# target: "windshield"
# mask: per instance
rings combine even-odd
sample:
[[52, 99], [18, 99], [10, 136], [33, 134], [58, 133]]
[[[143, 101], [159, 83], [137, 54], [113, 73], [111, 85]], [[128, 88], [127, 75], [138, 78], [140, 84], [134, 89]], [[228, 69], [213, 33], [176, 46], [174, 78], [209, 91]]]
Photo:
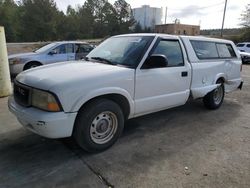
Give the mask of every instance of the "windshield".
[[51, 43], [49, 44], [48, 44], [44, 46], [39, 49], [35, 50], [34, 52], [38, 53], [42, 53], [45, 52], [51, 48], [55, 47], [57, 44], [58, 43]]
[[243, 43], [239, 43], [238, 45], [237, 43], [237, 47], [243, 47], [245, 45]]
[[119, 37], [113, 37], [106, 40], [102, 43], [96, 48], [87, 55], [87, 59], [88, 58], [105, 62], [110, 64], [117, 65], [117, 64], [135, 68], [139, 63], [145, 51], [148, 47], [152, 41], [154, 37], [152, 36], [121, 36]]

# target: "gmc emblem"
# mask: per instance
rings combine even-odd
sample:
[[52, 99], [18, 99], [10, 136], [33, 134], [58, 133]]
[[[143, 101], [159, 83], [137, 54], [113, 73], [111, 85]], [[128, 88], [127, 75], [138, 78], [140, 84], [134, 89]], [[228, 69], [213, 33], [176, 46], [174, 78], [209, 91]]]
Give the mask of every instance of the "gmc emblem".
[[23, 88], [18, 87], [18, 92], [22, 95], [24, 96], [25, 94], [25, 90], [21, 89]]

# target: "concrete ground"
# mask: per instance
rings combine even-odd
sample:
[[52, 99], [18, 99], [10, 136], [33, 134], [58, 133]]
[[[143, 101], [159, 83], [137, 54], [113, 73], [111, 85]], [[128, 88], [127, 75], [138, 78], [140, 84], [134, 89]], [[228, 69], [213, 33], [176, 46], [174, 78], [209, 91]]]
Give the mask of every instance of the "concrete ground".
[[123, 135], [115, 145], [107, 151], [97, 154], [88, 154], [81, 150], [71, 139], [55, 140], [46, 139], [27, 131], [18, 123], [13, 115], [7, 110], [7, 98], [0, 99], [0, 188], [15, 187], [71, 187], [144, 187], [199, 187], [227, 188], [231, 187], [250, 188], [250, 66], [244, 65], [242, 74], [245, 81], [243, 89], [227, 95], [221, 108], [215, 111], [210, 111], [204, 108], [201, 101], [193, 101], [183, 106], [135, 119], [126, 123], [126, 127]]

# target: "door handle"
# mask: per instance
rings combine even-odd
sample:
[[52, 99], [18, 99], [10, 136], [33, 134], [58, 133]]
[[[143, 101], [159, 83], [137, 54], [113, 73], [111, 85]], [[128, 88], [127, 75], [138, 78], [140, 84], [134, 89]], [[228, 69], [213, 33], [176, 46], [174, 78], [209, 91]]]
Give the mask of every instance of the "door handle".
[[182, 78], [183, 77], [187, 77], [188, 76], [188, 72], [186, 71], [185, 71], [181, 73]]

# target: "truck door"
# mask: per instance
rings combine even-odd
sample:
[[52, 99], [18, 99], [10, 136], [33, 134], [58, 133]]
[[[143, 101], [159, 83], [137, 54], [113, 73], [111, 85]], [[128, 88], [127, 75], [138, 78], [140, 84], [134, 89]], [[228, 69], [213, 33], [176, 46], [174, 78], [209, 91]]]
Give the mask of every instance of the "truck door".
[[167, 66], [158, 68], [153, 66], [149, 68], [144, 68], [147, 61], [147, 59], [142, 66], [137, 68], [136, 72], [135, 87], [135, 115], [137, 115], [149, 113], [185, 104], [188, 98], [190, 93], [191, 73], [191, 67], [187, 60], [186, 54], [182, 52], [184, 52], [184, 48], [182, 44], [178, 39], [174, 40], [170, 39], [164, 39], [160, 38], [156, 43], [149, 54], [149, 57], [154, 54], [163, 55], [167, 58]]

